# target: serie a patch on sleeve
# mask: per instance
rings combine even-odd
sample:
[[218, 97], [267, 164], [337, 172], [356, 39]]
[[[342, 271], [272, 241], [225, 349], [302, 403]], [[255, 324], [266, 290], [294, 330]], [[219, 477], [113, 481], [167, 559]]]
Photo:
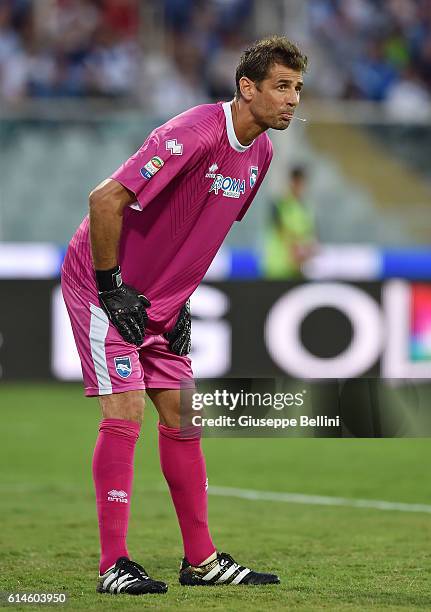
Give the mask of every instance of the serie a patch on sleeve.
[[158, 156], [154, 156], [140, 169], [140, 173], [144, 179], [150, 180], [164, 165], [164, 161]]

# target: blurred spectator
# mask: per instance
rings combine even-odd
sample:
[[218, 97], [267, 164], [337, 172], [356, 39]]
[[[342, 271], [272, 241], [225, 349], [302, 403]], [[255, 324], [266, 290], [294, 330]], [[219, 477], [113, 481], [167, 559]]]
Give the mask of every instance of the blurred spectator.
[[93, 37], [100, 22], [101, 15], [97, 6], [92, 0], [57, 0], [51, 9], [46, 12], [47, 19], [41, 27], [43, 35], [48, 37], [48, 44], [52, 43], [63, 52], [66, 57], [72, 62], [78, 62], [83, 59], [91, 46]]
[[357, 90], [362, 97], [379, 102], [385, 98], [389, 89], [394, 83], [398, 77], [396, 69], [392, 63], [388, 60], [384, 52], [384, 47], [381, 41], [376, 40], [369, 43], [364, 54], [352, 65], [353, 81]]
[[26, 11], [28, 7], [25, 3], [15, 4], [4, 0], [0, 0], [0, 98], [10, 102], [14, 102], [24, 97], [26, 92], [26, 83], [27, 71], [26, 60], [23, 48], [23, 38], [22, 31], [25, 23]]
[[137, 38], [139, 32], [140, 18], [139, 9], [137, 0], [103, 0], [101, 7], [103, 24], [125, 39]]
[[405, 67], [408, 63], [411, 55], [409, 48], [407, 39], [403, 35], [401, 28], [397, 27], [394, 27], [391, 33], [384, 42], [384, 54], [389, 63], [395, 67], [401, 69]]
[[207, 70], [207, 81], [208, 93], [212, 99], [221, 100], [227, 100], [233, 97], [235, 89], [235, 70], [238, 63], [238, 59], [245, 44], [245, 42], [237, 31], [230, 31], [224, 35], [221, 46], [213, 54], [208, 63]]
[[143, 73], [140, 86], [140, 98], [146, 108], [152, 112], [162, 117], [171, 115], [196, 105], [205, 103], [207, 99], [202, 72], [202, 56], [198, 48], [194, 45], [181, 33], [176, 33], [170, 42], [171, 50], [158, 54], [153, 54], [147, 58], [143, 66]]
[[193, 9], [187, 31], [187, 38], [200, 53], [203, 61], [208, 62], [214, 52], [218, 49], [221, 43], [218, 29], [219, 17], [214, 5], [210, 2], [196, 4]]
[[285, 278], [297, 278], [301, 276], [301, 268], [311, 255], [315, 254], [317, 246], [315, 235], [314, 221], [304, 202], [304, 195], [306, 187], [307, 175], [305, 169], [301, 167], [296, 167], [291, 170], [289, 181], [285, 192], [272, 204], [271, 217], [266, 233], [266, 240], [264, 260], [266, 278], [278, 279]]
[[427, 86], [429, 91], [431, 90], [431, 31], [428, 37], [424, 41], [421, 49], [418, 55], [418, 59], [417, 66], [423, 81]]
[[412, 67], [408, 67], [402, 74], [400, 79], [389, 89], [385, 102], [385, 107], [387, 112], [390, 117], [401, 122], [407, 119], [413, 121], [423, 122], [431, 118], [431, 96], [425, 85], [421, 80], [417, 71]]
[[166, 26], [178, 32], [184, 32], [188, 30], [190, 24], [194, 1], [195, 0], [164, 0], [164, 17]]
[[240, 26], [240, 24], [245, 22], [250, 13], [253, 3], [251, 0], [211, 0], [219, 16], [219, 23], [224, 29], [233, 30], [233, 29], [237, 30]]
[[129, 29], [126, 38], [109, 26], [101, 26], [96, 33], [91, 47], [84, 62], [86, 82], [88, 92], [94, 96], [116, 97], [130, 95], [134, 90], [136, 85], [138, 72], [139, 49], [136, 41], [129, 37]]

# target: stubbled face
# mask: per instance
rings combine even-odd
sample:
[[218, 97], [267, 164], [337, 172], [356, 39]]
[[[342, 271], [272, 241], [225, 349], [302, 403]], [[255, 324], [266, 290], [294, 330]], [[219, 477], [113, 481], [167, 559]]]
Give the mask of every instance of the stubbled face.
[[257, 124], [265, 128], [272, 128], [278, 130], [284, 130], [289, 126], [300, 99], [300, 93], [303, 86], [302, 73], [280, 64], [274, 64], [265, 79], [259, 83], [255, 83], [244, 77], [241, 90], [245, 98], [249, 103], [249, 108]]

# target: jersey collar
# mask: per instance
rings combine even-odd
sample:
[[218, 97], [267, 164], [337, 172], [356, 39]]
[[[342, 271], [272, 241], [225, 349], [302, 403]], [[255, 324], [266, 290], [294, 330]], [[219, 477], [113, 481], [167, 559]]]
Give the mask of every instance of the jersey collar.
[[233, 123], [231, 106], [231, 102], [226, 102], [222, 104], [224, 112], [226, 121], [226, 126], [227, 134], [230, 146], [236, 151], [241, 153], [246, 151], [253, 145], [254, 141], [248, 145], [242, 145], [237, 138], [234, 128]]

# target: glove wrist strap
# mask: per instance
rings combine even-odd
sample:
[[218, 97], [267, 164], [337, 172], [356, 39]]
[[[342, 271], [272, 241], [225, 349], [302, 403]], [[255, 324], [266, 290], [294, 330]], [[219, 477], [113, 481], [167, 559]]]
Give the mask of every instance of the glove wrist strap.
[[109, 291], [117, 289], [121, 287], [122, 283], [121, 270], [119, 265], [113, 268], [108, 270], [95, 270], [96, 280], [99, 292]]

